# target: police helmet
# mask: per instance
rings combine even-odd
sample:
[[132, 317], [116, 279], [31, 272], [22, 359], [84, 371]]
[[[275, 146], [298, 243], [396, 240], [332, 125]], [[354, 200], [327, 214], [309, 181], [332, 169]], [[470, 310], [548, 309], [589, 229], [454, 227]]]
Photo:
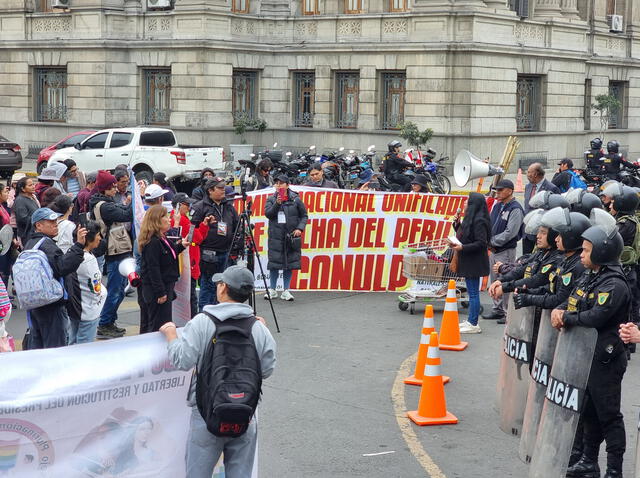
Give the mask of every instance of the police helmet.
[[583, 239], [591, 243], [593, 246], [590, 256], [591, 262], [596, 265], [602, 266], [619, 264], [619, 259], [623, 249], [623, 240], [621, 236], [615, 228], [609, 232], [602, 226], [592, 226], [585, 231], [582, 235]]
[[602, 209], [602, 202], [599, 197], [592, 193], [581, 190], [583, 193], [580, 197], [578, 201], [570, 205], [571, 212], [576, 212], [582, 214], [588, 218], [590, 214], [592, 209]]
[[636, 190], [628, 186], [622, 186], [622, 194], [613, 197], [613, 209], [618, 213], [633, 214], [636, 210], [640, 202], [640, 198]]
[[600, 150], [602, 147], [602, 139], [598, 137], [590, 141], [590, 143], [591, 149], [596, 150]]
[[524, 231], [526, 234], [533, 235], [537, 234], [538, 229], [541, 224], [541, 219], [545, 211], [541, 209], [533, 209], [525, 216], [523, 220], [524, 226]]
[[563, 246], [565, 251], [570, 251], [582, 248], [582, 233], [592, 225], [589, 219], [582, 214], [577, 212], [570, 212], [569, 209], [557, 207], [545, 212], [542, 218], [542, 225], [552, 228], [555, 231], [562, 237]]
[[401, 147], [402, 145], [398, 140], [394, 140], [388, 143], [388, 151], [390, 152], [394, 152], [396, 147]]
[[619, 147], [620, 145], [618, 141], [614, 140], [607, 142], [607, 149], [608, 153], [618, 153], [619, 151]]
[[555, 194], [549, 191], [540, 191], [533, 196], [529, 201], [529, 205], [531, 209], [536, 209], [540, 208], [546, 210], [551, 209], [555, 207], [569, 207], [569, 203], [565, 197], [559, 194]]

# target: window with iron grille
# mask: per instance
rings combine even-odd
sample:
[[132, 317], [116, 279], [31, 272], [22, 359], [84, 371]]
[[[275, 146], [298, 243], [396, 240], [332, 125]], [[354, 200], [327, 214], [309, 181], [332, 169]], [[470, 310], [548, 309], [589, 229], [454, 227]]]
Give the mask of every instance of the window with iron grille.
[[67, 71], [63, 68], [38, 68], [34, 70], [35, 74], [34, 84], [35, 114], [35, 121], [41, 121], [64, 122], [67, 120]]
[[406, 74], [403, 72], [388, 72], [382, 74], [382, 96], [381, 107], [382, 129], [398, 129], [398, 124], [404, 121], [404, 111], [406, 79]]
[[407, 10], [407, 0], [388, 0], [389, 2], [389, 11], [392, 12], [403, 12]]
[[584, 130], [591, 130], [591, 109], [592, 83], [592, 79], [585, 79], [584, 94], [583, 116], [584, 124]]
[[344, 0], [345, 2], [345, 13], [350, 14], [362, 13], [362, 0]]
[[613, 96], [621, 102], [621, 106], [617, 111], [612, 111], [609, 117], [608, 128], [611, 129], [621, 129], [626, 127], [625, 120], [626, 114], [625, 102], [626, 82], [618, 81], [609, 81], [609, 95]]
[[168, 125], [170, 121], [171, 107], [170, 109], [171, 87], [171, 69], [144, 69], [143, 74], [145, 91], [144, 92], [144, 123], [151, 125]]
[[538, 131], [540, 127], [540, 118], [542, 106], [541, 103], [541, 77], [533, 76], [518, 75], [517, 81], [516, 98], [516, 119], [518, 131]]
[[232, 0], [232, 11], [235, 13], [249, 13], [249, 6], [250, 0]]
[[359, 97], [359, 72], [338, 72], [336, 75], [336, 128], [357, 128]]
[[257, 84], [258, 72], [246, 70], [233, 70], [232, 87], [233, 92], [232, 101], [232, 110], [234, 121], [238, 119], [255, 119], [257, 116]]
[[314, 15], [319, 14], [319, 11], [318, 0], [300, 0], [302, 1], [303, 9], [303, 15]]
[[293, 76], [294, 88], [294, 103], [293, 114], [294, 112], [293, 122], [295, 127], [313, 127], [315, 92], [315, 72], [294, 72]]

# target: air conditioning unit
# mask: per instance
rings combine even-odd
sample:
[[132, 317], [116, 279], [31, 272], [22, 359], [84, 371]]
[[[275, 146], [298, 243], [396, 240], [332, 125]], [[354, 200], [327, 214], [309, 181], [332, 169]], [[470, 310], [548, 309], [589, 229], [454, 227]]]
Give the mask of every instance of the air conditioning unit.
[[147, 8], [150, 9], [161, 9], [170, 8], [172, 7], [171, 2], [172, 4], [171, 0], [147, 0]]
[[70, 4], [70, 0], [51, 0], [51, 7], [54, 8], [69, 8]]
[[621, 15], [610, 15], [609, 20], [610, 32], [615, 33], [622, 33], [623, 31], [623, 16]]

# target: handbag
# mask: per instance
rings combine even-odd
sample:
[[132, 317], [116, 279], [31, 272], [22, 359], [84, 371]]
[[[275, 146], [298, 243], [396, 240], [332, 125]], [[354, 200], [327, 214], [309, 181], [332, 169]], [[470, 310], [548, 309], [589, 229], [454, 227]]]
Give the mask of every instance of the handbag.
[[302, 239], [301, 236], [296, 237], [292, 233], [288, 233], [286, 237], [287, 237], [287, 242], [288, 250], [292, 252], [301, 252], [302, 245], [301, 244]]
[[200, 252], [201, 254], [200, 258], [203, 262], [210, 263], [217, 263], [217, 254], [215, 250], [202, 248]]

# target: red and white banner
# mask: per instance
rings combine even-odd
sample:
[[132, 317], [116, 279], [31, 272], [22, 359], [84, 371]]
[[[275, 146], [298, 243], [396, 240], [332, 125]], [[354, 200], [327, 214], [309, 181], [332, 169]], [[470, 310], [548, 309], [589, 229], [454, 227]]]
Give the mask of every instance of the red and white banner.
[[[324, 189], [292, 186], [293, 191], [298, 192], [307, 209], [309, 219], [303, 235], [301, 270], [294, 272], [290, 288], [300, 290], [382, 291], [399, 291], [411, 286], [411, 281], [402, 275], [403, 248], [407, 245], [445, 238], [452, 234], [451, 219], [458, 209], [464, 208], [467, 196]], [[268, 221], [264, 212], [267, 198], [274, 193], [274, 188], [248, 193], [252, 203], [252, 223], [254, 227], [254, 237], [268, 283], [267, 259], [268, 255]], [[256, 288], [264, 289], [264, 281], [256, 264]], [[236, 208], [242, 209], [242, 200], [236, 199]]]

